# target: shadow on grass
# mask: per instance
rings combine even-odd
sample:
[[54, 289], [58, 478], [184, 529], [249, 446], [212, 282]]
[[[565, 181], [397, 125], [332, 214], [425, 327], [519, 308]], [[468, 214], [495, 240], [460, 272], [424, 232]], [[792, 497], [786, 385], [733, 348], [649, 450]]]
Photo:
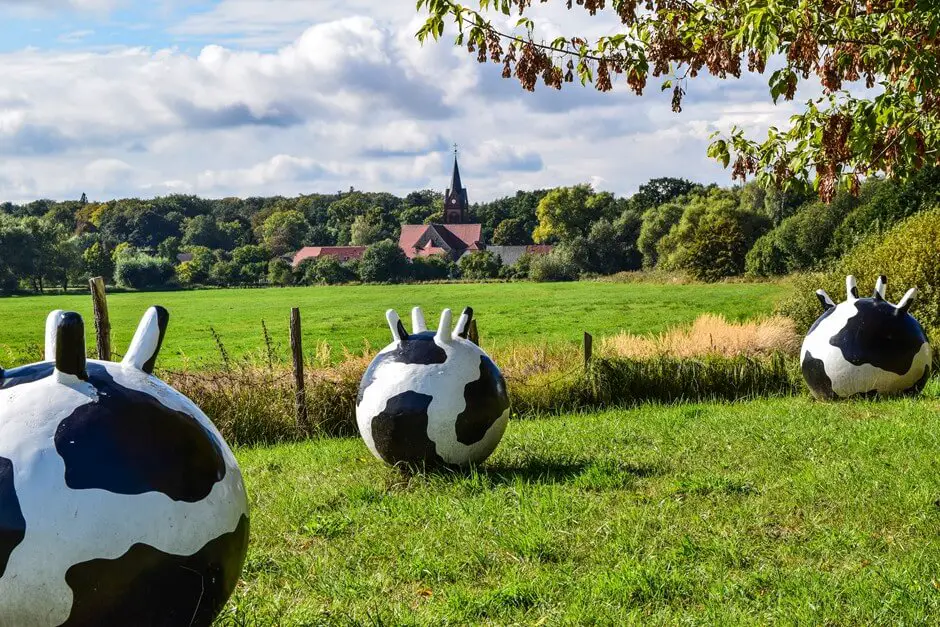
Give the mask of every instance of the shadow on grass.
[[491, 485], [505, 485], [519, 482], [544, 484], [567, 483], [585, 484], [587, 488], [596, 483], [609, 484], [611, 488], [634, 480], [663, 474], [663, 469], [657, 466], [631, 463], [607, 459], [568, 459], [532, 458], [517, 463], [507, 462], [486, 463], [464, 467], [442, 466], [398, 466], [402, 479], [409, 483], [412, 478], [443, 479], [450, 480], [483, 479]]

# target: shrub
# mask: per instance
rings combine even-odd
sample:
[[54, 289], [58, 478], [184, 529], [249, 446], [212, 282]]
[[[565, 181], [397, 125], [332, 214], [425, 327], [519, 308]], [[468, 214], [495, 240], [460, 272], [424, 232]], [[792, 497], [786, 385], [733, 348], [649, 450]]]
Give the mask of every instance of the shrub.
[[134, 255], [118, 255], [115, 270], [115, 278], [119, 286], [135, 289], [149, 289], [165, 287], [169, 285], [174, 276], [174, 266], [170, 260], [156, 257], [142, 253], [138, 253]]
[[214, 285], [224, 286], [235, 285], [240, 282], [239, 266], [231, 261], [217, 261], [212, 267], [210, 274], [210, 280]]
[[477, 251], [464, 255], [458, 263], [462, 277], [470, 279], [488, 279], [497, 277], [502, 264], [500, 258], [491, 251]]
[[272, 285], [283, 286], [288, 286], [293, 284], [294, 280], [291, 264], [285, 260], [279, 258], [269, 261], [268, 267], [267, 282]]
[[744, 260], [747, 250], [745, 236], [737, 221], [728, 212], [706, 214], [702, 219], [693, 239], [688, 246], [688, 255], [686, 266], [694, 278], [706, 281], [715, 281], [742, 273], [744, 269]]
[[579, 275], [578, 268], [563, 251], [557, 249], [546, 255], [535, 256], [531, 261], [529, 272], [529, 279], [539, 282], [570, 281], [577, 280]]
[[748, 262], [747, 269], [752, 276], [769, 276], [794, 272], [806, 271], [818, 268], [829, 259], [829, 250], [833, 233], [843, 221], [848, 213], [857, 206], [859, 201], [847, 194], [842, 193], [829, 205], [819, 202], [815, 202], [803, 207], [799, 212], [783, 220], [779, 226], [765, 235], [758, 251], [753, 254]]
[[452, 262], [449, 258], [443, 255], [432, 255], [427, 257], [417, 257], [412, 260], [411, 265], [411, 274], [413, 279], [417, 281], [429, 281], [442, 280], [456, 277], [458, 273], [457, 265]]
[[368, 247], [362, 257], [360, 264], [360, 276], [363, 282], [384, 283], [399, 282], [408, 277], [409, 266], [407, 258], [397, 243], [390, 240], [384, 240]]
[[203, 284], [207, 283], [210, 279], [212, 268], [215, 258], [211, 250], [205, 247], [195, 246], [190, 248], [186, 251], [193, 255], [192, 260], [181, 263], [177, 268], [177, 275], [181, 283], [185, 285]]
[[883, 236], [874, 235], [862, 242], [839, 261], [832, 272], [801, 275], [793, 280], [794, 293], [781, 307], [781, 313], [792, 317], [804, 331], [822, 312], [815, 294], [815, 289], [824, 288], [838, 303], [845, 298], [845, 275], [856, 275], [861, 292], [873, 290], [877, 277], [882, 274], [888, 277], [889, 300], [895, 303], [908, 288], [916, 287], [919, 291], [911, 312], [922, 324], [930, 335], [937, 337], [940, 332], [940, 230], [940, 207], [903, 220]]
[[530, 277], [530, 269], [531, 263], [534, 257], [531, 253], [523, 253], [517, 260], [515, 264], [511, 265], [502, 265], [500, 268], [499, 277], [505, 279], [518, 279], [522, 280]]
[[346, 266], [342, 264], [338, 258], [332, 255], [325, 255], [317, 259], [316, 263], [311, 267], [313, 281], [310, 283], [318, 283], [322, 285], [338, 285], [356, 280], [356, 274]]
[[772, 232], [764, 235], [756, 241], [754, 245], [745, 257], [745, 274], [751, 277], [767, 277], [787, 274], [788, 266], [786, 254], [777, 243], [776, 233]]

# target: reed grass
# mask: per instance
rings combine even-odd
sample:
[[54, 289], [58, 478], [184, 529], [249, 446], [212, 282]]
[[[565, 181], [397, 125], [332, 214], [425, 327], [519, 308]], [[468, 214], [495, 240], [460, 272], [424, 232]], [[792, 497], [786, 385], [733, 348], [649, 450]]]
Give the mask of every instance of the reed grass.
[[602, 339], [600, 349], [603, 355], [638, 359], [664, 356], [682, 358], [697, 358], [709, 356], [738, 357], [768, 357], [777, 353], [788, 355], [798, 355], [801, 338], [793, 321], [783, 316], [776, 316], [752, 321], [734, 322], [719, 314], [703, 314], [688, 327], [675, 327], [657, 335], [639, 335], [623, 332]]
[[[609, 407], [627, 407], [649, 402], [666, 403], [685, 401], [736, 400], [797, 394], [802, 387], [797, 361], [793, 358], [795, 333], [783, 318], [753, 323], [731, 323], [718, 316], [703, 316], [688, 328], [677, 328], [659, 336], [633, 336], [626, 334], [601, 339], [598, 355], [586, 369], [581, 351], [557, 344], [499, 347], [490, 353], [507, 380], [514, 419]], [[232, 445], [273, 444], [325, 436], [344, 436], [356, 434], [355, 407], [359, 382], [376, 351], [366, 343], [361, 354], [344, 349], [338, 359], [330, 345], [321, 342], [310, 349], [304, 369], [308, 424], [297, 424], [294, 414], [294, 381], [289, 367], [270, 358], [271, 344], [234, 361], [219, 340], [224, 366], [218, 371], [192, 370], [167, 372], [160, 375], [204, 409]]]

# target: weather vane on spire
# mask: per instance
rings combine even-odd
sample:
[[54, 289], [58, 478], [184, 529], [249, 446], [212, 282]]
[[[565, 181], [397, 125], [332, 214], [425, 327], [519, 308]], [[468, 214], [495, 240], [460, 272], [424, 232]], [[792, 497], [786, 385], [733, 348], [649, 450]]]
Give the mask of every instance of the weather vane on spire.
[[458, 147], [457, 143], [454, 143], [453, 148], [454, 146], [454, 151], [455, 157], [457, 156], [458, 152]]

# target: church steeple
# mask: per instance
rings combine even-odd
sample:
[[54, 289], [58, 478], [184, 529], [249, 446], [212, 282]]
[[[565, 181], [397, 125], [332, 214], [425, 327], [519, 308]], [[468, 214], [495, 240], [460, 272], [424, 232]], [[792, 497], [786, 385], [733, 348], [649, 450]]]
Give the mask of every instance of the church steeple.
[[444, 202], [444, 222], [447, 224], [456, 224], [465, 223], [469, 206], [467, 191], [462, 185], [457, 158], [457, 147], [455, 143], [454, 150], [454, 163], [451, 183], [445, 195]]

